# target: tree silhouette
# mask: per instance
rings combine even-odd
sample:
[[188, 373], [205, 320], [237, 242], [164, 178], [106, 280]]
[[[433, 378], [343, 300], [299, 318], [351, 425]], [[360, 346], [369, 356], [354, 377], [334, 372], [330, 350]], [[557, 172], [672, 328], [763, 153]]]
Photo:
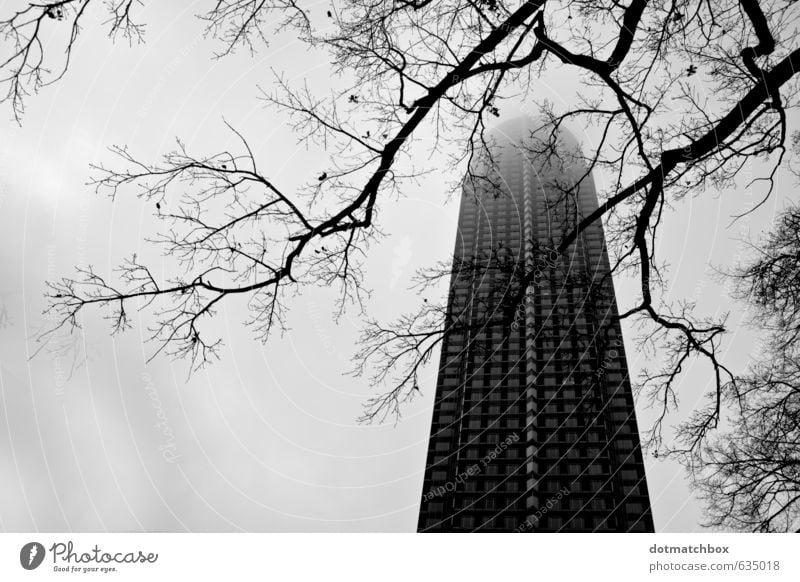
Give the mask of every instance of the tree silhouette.
[[797, 341], [800, 330], [800, 208], [794, 203], [781, 214], [774, 229], [754, 249], [755, 257], [751, 262], [738, 266], [730, 275], [737, 283], [737, 296], [753, 306], [756, 325], [766, 332], [765, 350], [760, 359], [728, 387], [729, 416], [725, 431], [698, 452], [694, 466], [697, 485], [708, 504], [707, 518], [710, 525], [749, 531], [795, 531], [800, 517], [800, 345]]

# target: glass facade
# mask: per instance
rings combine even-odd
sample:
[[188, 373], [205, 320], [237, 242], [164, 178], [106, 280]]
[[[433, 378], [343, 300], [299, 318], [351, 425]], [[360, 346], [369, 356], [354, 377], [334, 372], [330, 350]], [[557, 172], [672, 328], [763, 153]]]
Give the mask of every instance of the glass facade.
[[419, 531], [653, 531], [653, 526], [629, 378], [602, 227], [599, 221], [590, 225], [564, 253], [555, 252], [564, 235], [598, 206], [594, 184], [579, 156], [576, 141], [564, 131], [537, 138], [535, 119], [519, 118], [501, 126], [490, 135], [492, 146], [485, 149], [464, 182], [448, 308], [449, 325], [443, 343], [418, 527]]

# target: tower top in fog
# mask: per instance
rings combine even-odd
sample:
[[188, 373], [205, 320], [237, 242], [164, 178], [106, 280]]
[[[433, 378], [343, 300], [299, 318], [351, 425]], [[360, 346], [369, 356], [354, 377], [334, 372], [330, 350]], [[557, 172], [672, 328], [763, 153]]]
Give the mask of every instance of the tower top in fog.
[[526, 159], [536, 174], [558, 174], [564, 177], [567, 173], [566, 166], [580, 167], [585, 166], [579, 142], [570, 131], [562, 126], [555, 128], [552, 123], [545, 118], [538, 116], [521, 115], [505, 121], [489, 129], [484, 136], [484, 144], [478, 145], [476, 154], [470, 165], [470, 171], [479, 175], [490, 175], [502, 173], [503, 160], [511, 156]]
[[499, 142], [509, 142], [516, 145], [529, 146], [533, 143], [547, 143], [556, 138], [559, 150], [571, 151], [580, 147], [579, 142], [571, 132], [562, 125], [555, 130], [550, 121], [540, 116], [521, 115], [505, 121], [491, 128], [487, 134]]

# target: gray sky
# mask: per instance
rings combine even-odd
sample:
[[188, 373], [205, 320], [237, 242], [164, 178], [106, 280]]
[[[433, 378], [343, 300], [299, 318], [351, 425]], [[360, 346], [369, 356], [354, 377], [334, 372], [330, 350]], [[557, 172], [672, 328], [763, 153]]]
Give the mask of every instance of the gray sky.
[[[121, 258], [135, 252], [160, 268], [167, 267], [143, 240], [157, 228], [152, 207], [128, 193], [111, 202], [85, 186], [90, 162], [109, 161], [106, 146], [127, 144], [135, 154], [150, 160], [172, 148], [178, 135], [199, 155], [237, 146], [222, 117], [248, 137], [264, 173], [289, 191], [326, 163], [320, 153], [296, 147], [283, 120], [257, 99], [257, 84], [269, 88], [271, 67], [325, 90], [328, 61], [291, 39], [277, 39], [254, 57], [245, 54], [211, 61], [216, 42], [201, 39], [202, 26], [192, 16], [206, 7], [195, 3], [184, 9], [151, 3], [141, 15], [148, 24], [146, 45], [110, 44], [101, 30], [86, 28], [66, 78], [31, 99], [21, 128], [2, 115], [0, 151], [0, 314], [0, 530], [411, 531], [415, 529], [435, 385], [436, 356], [421, 383], [424, 395], [409, 405], [399, 424], [357, 426], [362, 404], [374, 390], [367, 380], [344, 376], [361, 323], [357, 310], [333, 323], [333, 294], [326, 289], [312, 290], [293, 302], [288, 322], [292, 331], [263, 346], [242, 325], [245, 309], [234, 301], [225, 304], [211, 327], [226, 341], [221, 361], [187, 379], [187, 363], [160, 357], [147, 364], [153, 345], [143, 343], [144, 325], [113, 339], [97, 311], [86, 317], [83, 333], [60, 338], [60, 350], [31, 356], [38, 346], [31, 338], [48, 322], [42, 317], [44, 280], [70, 274], [73, 265], [90, 263], [106, 275]], [[745, 316], [710, 276], [709, 264], [728, 264], [743, 249], [736, 239], [765, 227], [794, 184], [783, 176], [777, 195], [754, 214], [726, 229], [731, 217], [759, 201], [758, 191], [705, 192], [677, 203], [663, 224], [659, 253], [671, 263], [671, 296], [696, 299], [700, 314], [732, 310], [725, 362], [740, 370], [756, 347], [754, 335], [739, 325]], [[385, 202], [379, 223], [386, 236], [370, 250], [366, 268], [370, 314], [386, 321], [415, 307], [421, 299], [405, 287], [414, 270], [450, 256], [456, 231], [457, 204], [447, 202], [446, 185], [458, 175], [434, 172], [406, 190], [401, 200]], [[677, 465], [647, 457], [646, 465], [657, 531], [699, 530], [701, 509]], [[682, 413], [689, 411], [713, 380], [704, 363], [687, 370], [679, 387]], [[567, 79], [545, 79], [536, 95], [567, 99], [572, 87]], [[635, 297], [636, 282], [616, 281], [620, 307], [629, 306]], [[647, 362], [632, 346], [627, 333], [629, 364], [633, 375]], [[640, 427], [654, 415], [639, 408]], [[573, 127], [571, 131], [589, 143], [593, 137]]]

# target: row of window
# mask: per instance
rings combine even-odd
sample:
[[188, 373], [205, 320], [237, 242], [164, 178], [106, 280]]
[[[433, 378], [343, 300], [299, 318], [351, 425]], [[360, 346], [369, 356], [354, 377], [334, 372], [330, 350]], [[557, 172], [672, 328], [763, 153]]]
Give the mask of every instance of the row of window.
[[[488, 519], [484, 516], [460, 515], [454, 519], [456, 528], [469, 531], [481, 530], [522, 531], [602, 531], [606, 530], [623, 531], [645, 531], [644, 523], [638, 524], [633, 519], [628, 527], [618, 528], [608, 520], [608, 516], [599, 515], [591, 517], [554, 515], [553, 512], [539, 519], [534, 516], [529, 519], [507, 516]], [[424, 521], [424, 529], [430, 529], [449, 528], [449, 524], [444, 524], [441, 520], [431, 516]]]

